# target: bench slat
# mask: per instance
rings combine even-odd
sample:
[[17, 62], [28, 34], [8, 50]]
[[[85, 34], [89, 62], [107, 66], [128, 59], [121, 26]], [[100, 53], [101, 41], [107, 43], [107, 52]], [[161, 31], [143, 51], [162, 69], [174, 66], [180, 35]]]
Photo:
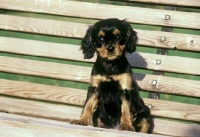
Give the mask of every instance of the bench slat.
[[[147, 134], [133, 132], [117, 131], [111, 130], [113, 131], [108, 130], [111, 132], [106, 132], [105, 129], [98, 129], [94, 128], [93, 131], [88, 131], [86, 126], [85, 129], [79, 129], [80, 126], [68, 125], [71, 126], [70, 128], [50, 127], [48, 125], [44, 126], [38, 125], [32, 125], [24, 123], [11, 122], [5, 121], [0, 121], [1, 128], [0, 129], [1, 135], [4, 137], [20, 136], [21, 137], [44, 137], [48, 136], [49, 137], [62, 137], [66, 136], [75, 137], [89, 137], [87, 136], [94, 137], [100, 137], [104, 136], [108, 137], [112, 136], [119, 137], [123, 136], [124, 137], [128, 137], [132, 136], [137, 137], [167, 137], [163, 135]], [[74, 129], [71, 128], [74, 127]]]
[[71, 88], [62, 87], [46, 85], [41, 84], [37, 84], [25, 82], [9, 80], [0, 79], [0, 94], [18, 97], [33, 99], [50, 101], [53, 102], [65, 103], [70, 104], [82, 106], [84, 104], [86, 96], [86, 90], [83, 90]]
[[[134, 74], [134, 78], [137, 82], [141, 90], [151, 91], [163, 93], [181, 95], [183, 96], [200, 97], [200, 81], [189, 80], [177, 78], [173, 78], [164, 76], [149, 75], [139, 74]], [[69, 88], [64, 88], [58, 89], [53, 86], [52, 87], [40, 86], [37, 85], [20, 82], [3, 80], [4, 79], [0, 79], [1, 87], [0, 93], [1, 93], [14, 96], [16, 95], [22, 97], [26, 97], [40, 99], [40, 96], [37, 96], [38, 91], [39, 92], [43, 93], [43, 89], [45, 89], [45, 91], [52, 91], [48, 94], [43, 94], [43, 99], [53, 100], [57, 100], [58, 102], [62, 101], [63, 100], [67, 101], [67, 97], [69, 101], [70, 99], [71, 94], [67, 95], [65, 91], [71, 91], [75, 92], [73, 89]], [[152, 86], [151, 82], [154, 80], [158, 81], [156, 86]], [[79, 96], [80, 100], [77, 102], [72, 102], [75, 104], [80, 104], [81, 100], [83, 97]], [[65, 93], [65, 96], [61, 98], [57, 99], [58, 96], [59, 98], [60, 96]], [[20, 86], [26, 84], [27, 86], [26, 87]], [[27, 91], [31, 92], [33, 94], [28, 94]], [[50, 94], [51, 92], [56, 94], [53, 95]], [[83, 91], [79, 90], [81, 91], [77, 91], [82, 93]], [[56, 90], [60, 91], [61, 92], [56, 92]], [[80, 78], [80, 82], [84, 82], [81, 80]], [[183, 83], [187, 83], [188, 84], [183, 84]], [[10, 88], [12, 88], [12, 92]], [[67, 76], [66, 79], [68, 79]], [[78, 98], [75, 99], [78, 100]]]
[[[91, 68], [90, 67], [86, 67], [71, 65], [55, 63], [48, 62], [36, 61], [31, 60], [14, 58], [8, 57], [2, 57], [4, 56], [0, 57], [0, 71], [13, 73], [29, 75], [46, 77], [48, 78], [52, 78], [66, 80], [76, 81], [89, 83], [90, 78]], [[175, 94], [187, 96], [200, 97], [200, 81], [188, 80], [181, 79], [177, 78], [173, 78], [162, 76], [145, 75], [139, 74], [135, 74], [134, 78], [138, 82], [139, 86], [142, 90], [170, 93]], [[158, 81], [156, 86], [152, 86], [151, 83], [154, 80]]]
[[[88, 24], [76, 23], [60, 21], [53, 20], [43, 19], [20, 17], [8, 15], [0, 15], [0, 29], [24, 32], [42, 34], [46, 35], [50, 35], [66, 37], [70, 37], [81, 38], [84, 36], [87, 29], [89, 25]], [[181, 34], [175, 33], [164, 32], [154, 31], [152, 34], [152, 31], [143, 30], [135, 29], [138, 33], [139, 41], [139, 45], [143, 45], [153, 47], [169, 48], [170, 49], [176, 48], [182, 50], [200, 51], [200, 36], [196, 35]], [[12, 41], [8, 42], [10, 44], [16, 40], [13, 39]], [[165, 39], [162, 43], [161, 38]], [[3, 40], [4, 43], [7, 40]]]
[[[98, 19], [113, 18], [119, 18], [123, 19], [127, 18], [130, 22], [136, 23], [147, 24], [167, 26], [174, 26], [179, 27], [196, 29], [200, 29], [200, 23], [199, 18], [200, 14], [198, 13], [177, 12], [169, 11], [154, 9], [143, 8], [124, 6], [119, 6], [102, 4], [94, 3], [83, 2], [69, 1], [68, 0], [60, 2], [56, 0], [51, 0], [51, 2], [47, 0], [43, 1], [39, 1], [35, 2], [34, 0], [14, 0], [16, 1], [8, 0], [1, 0], [0, 7], [0, 8], [7, 9], [24, 11], [33, 12], [45, 13], [52, 14], [68, 16], [73, 16], [78, 17]], [[171, 16], [169, 20], [165, 20], [165, 18], [166, 14]], [[134, 15], [134, 17], [132, 13], [136, 13]]]
[[[6, 137], [17, 136], [24, 137], [33, 136], [42, 137], [46, 136], [51, 137], [61, 137], [65, 136], [76, 137], [74, 136], [83, 137], [89, 137], [87, 136], [96, 137], [108, 136], [112, 136], [121, 137], [122, 135], [125, 137], [133, 136], [140, 137], [163, 137], [162, 135], [144, 134], [142, 133], [130, 132], [114, 130], [110, 129], [111, 130], [106, 129], [90, 127], [73, 125], [66, 123], [57, 121], [55, 124], [55, 121], [29, 117], [22, 117], [15, 115], [9, 114], [7, 115], [11, 115], [9, 117], [5, 116], [3, 117], [0, 113], [0, 126], [1, 126], [0, 130], [1, 136]], [[35, 123], [34, 124], [30, 124], [31, 119], [33, 123], [34, 121]], [[22, 120], [26, 122], [19, 121], [18, 119]]]
[[[17, 114], [25, 116], [29, 116], [33, 117], [44, 118], [54, 120], [64, 121], [66, 122], [72, 119], [77, 119], [80, 117], [76, 114], [79, 114], [79, 116], [82, 109], [77, 107], [69, 107], [71, 106], [56, 104], [58, 105], [43, 102], [39, 102], [31, 100], [17, 99], [12, 98], [0, 97], [0, 112], [5, 111], [13, 114]], [[176, 122], [167, 121], [163, 120], [159, 120], [155, 119], [155, 126], [154, 133], [161, 134], [171, 135], [176, 136], [184, 136], [188, 135], [193, 136], [198, 136], [199, 131], [200, 127], [199, 125], [190, 124], [186, 124], [182, 123], [180, 124]], [[2, 116], [0, 116], [1, 120]], [[20, 105], [23, 104], [25, 105]], [[58, 123], [60, 122], [55, 122]]]
[[199, 7], [200, 5], [200, 1], [194, 0], [168, 0], [170, 1], [162, 0], [127, 0], [125, 1], [140, 2], [144, 2], [158, 4], [174, 5], [181, 6], [186, 6]]
[[[169, 72], [183, 73], [186, 74], [200, 75], [200, 59], [189, 58], [174, 56], [170, 56], [154, 54], [145, 53], [141, 53], [135, 52], [135, 53], [126, 55], [127, 58], [132, 67], [139, 68], [141, 68], [153, 70], [157, 70]], [[45, 56], [52, 57], [52, 54], [57, 54], [56, 57], [57, 58], [67, 59], [79, 61], [89, 61], [89, 60], [84, 60], [82, 56], [82, 53], [78, 50], [79, 46], [74, 46], [66, 45], [65, 51], [61, 46], [60, 50], [56, 50], [59, 51], [53, 53], [53, 50], [49, 50], [48, 48], [43, 51], [39, 51], [40, 56], [42, 52]], [[16, 59], [7, 57], [0, 57], [0, 62], [2, 62], [3, 64], [7, 64], [6, 60], [10, 60], [11, 65], [12, 59], [14, 60], [13, 65], [17, 64], [20, 65]], [[74, 51], [74, 50], [78, 51], [76, 53], [78, 54], [72, 54], [71, 50], [72, 51]], [[26, 62], [27, 65], [30, 64], [29, 61], [25, 60], [20, 60]], [[28, 54], [32, 51], [33, 52], [30, 48], [26, 48], [28, 51], [29, 49]], [[95, 59], [90, 60], [93, 62], [94, 62]], [[40, 63], [37, 65], [40, 66], [39, 64], [43, 64], [45, 63]], [[36, 53], [38, 52], [34, 53], [32, 54], [38, 54]], [[58, 53], [61, 51], [61, 54]], [[37, 48], [36, 46], [36, 50], [38, 50]], [[184, 65], [187, 64], [189, 65]]]
[[[83, 126], [69, 125], [68, 123], [61, 121], [57, 121], [46, 119], [37, 118], [19, 115], [10, 114], [6, 113], [0, 113], [0, 121], [5, 121], [21, 123], [25, 123], [33, 125], [44, 126], [48, 125], [49, 126], [53, 127], [66, 128], [75, 129], [73, 128], [90, 131], [96, 130], [95, 131], [112, 132], [116, 132], [115, 130], [111, 130], [111, 129], [108, 130], [100, 128], [94, 128], [90, 126], [87, 127]], [[181, 136], [198, 136], [200, 133], [200, 127], [199, 125], [191, 124], [185, 124], [176, 122], [168, 121], [164, 120], [154, 119], [155, 124], [154, 133], [166, 135]], [[119, 135], [120, 134], [124, 134], [124, 132], [120, 132], [122, 131], [116, 133]], [[126, 134], [132, 134], [132, 132], [126, 132]], [[146, 135], [148, 135], [147, 133]], [[154, 136], [153, 134], [152, 136]]]
[[[35, 99], [53, 101], [64, 103], [74, 104], [78, 105], [82, 105], [86, 96], [86, 90], [75, 90], [72, 88], [67, 88], [50, 86], [34, 84], [33, 83], [21, 82], [0, 79], [0, 93], [6, 95], [16, 96], [19, 97]], [[162, 76], [148, 75], [138, 74], [134, 74], [134, 78], [135, 78], [140, 88], [140, 89], [145, 90], [158, 92], [170, 94], [184, 95], [187, 96], [200, 97], [200, 82], [198, 81], [187, 80]], [[159, 85], [155, 87], [151, 85], [152, 80], [160, 80], [158, 84]], [[75, 96], [73, 95], [78, 95], [76, 94], [80, 94], [79, 96]], [[27, 86], [22, 86], [25, 85]]]
[[158, 70], [168, 72], [174, 72], [187, 74], [200, 75], [200, 59], [188, 58], [184, 57], [172, 56], [153, 54], [136, 52], [132, 54], [127, 54], [127, 56], [126, 56], [129, 62], [133, 67], [146, 68], [152, 70]]
[[[86, 89], [85, 91], [81, 90], [77, 90], [77, 91], [74, 89], [70, 90], [69, 88], [64, 88], [48, 86], [35, 84], [31, 84], [23, 82], [8, 81], [4, 80], [0, 80], [2, 84], [0, 91], [1, 94], [15, 96], [26, 98], [36, 99], [50, 101], [65, 103], [76, 105], [83, 106], [85, 100], [86, 94]], [[157, 100], [147, 99], [145, 98], [144, 100], [146, 104], [150, 104], [153, 106], [152, 110], [152, 114], [156, 116], [172, 118], [179, 119], [194, 121], [196, 121], [200, 122], [200, 106], [196, 105], [187, 104], [179, 103], [174, 103], [167, 101]], [[169, 113], [173, 113], [173, 115], [168, 115]]]

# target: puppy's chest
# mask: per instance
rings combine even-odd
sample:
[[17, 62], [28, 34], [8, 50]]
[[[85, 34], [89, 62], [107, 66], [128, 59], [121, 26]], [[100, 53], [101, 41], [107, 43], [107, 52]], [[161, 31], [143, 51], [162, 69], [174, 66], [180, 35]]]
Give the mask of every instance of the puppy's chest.
[[123, 73], [114, 75], [109, 75], [107, 76], [98, 74], [96, 75], [92, 75], [90, 81], [91, 86], [96, 87], [97, 87], [104, 90], [108, 89], [119, 90], [127, 90], [131, 89], [132, 85], [132, 79], [130, 74], [128, 73]]

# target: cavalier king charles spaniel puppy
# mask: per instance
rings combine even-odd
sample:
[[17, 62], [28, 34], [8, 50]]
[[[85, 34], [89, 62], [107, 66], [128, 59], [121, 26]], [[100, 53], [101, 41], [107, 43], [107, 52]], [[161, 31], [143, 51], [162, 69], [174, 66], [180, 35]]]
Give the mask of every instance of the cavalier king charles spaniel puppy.
[[150, 109], [145, 105], [142, 99], [139, 95], [138, 87], [136, 83], [133, 78], [131, 67], [125, 55], [127, 52], [132, 53], [136, 50], [136, 46], [138, 39], [136, 32], [132, 28], [129, 23], [124, 20], [112, 19], [106, 19], [100, 21], [96, 23], [88, 29], [81, 43], [81, 49], [83, 53], [85, 59], [89, 59], [93, 57], [96, 52], [97, 58], [94, 64], [91, 74], [90, 81], [90, 85], [88, 89], [87, 96], [81, 115], [79, 120], [73, 120], [69, 123], [80, 125], [88, 125], [92, 121], [94, 127], [113, 128], [117, 128], [120, 130], [133, 131], [147, 133], [152, 133], [154, 125], [153, 119], [150, 113]]

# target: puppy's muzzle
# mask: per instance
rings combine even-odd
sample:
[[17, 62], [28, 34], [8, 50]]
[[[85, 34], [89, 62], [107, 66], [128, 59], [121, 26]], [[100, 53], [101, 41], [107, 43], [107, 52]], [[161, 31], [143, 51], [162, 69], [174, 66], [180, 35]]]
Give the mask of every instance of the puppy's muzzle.
[[115, 48], [112, 46], [108, 46], [107, 48], [108, 52], [113, 52]]

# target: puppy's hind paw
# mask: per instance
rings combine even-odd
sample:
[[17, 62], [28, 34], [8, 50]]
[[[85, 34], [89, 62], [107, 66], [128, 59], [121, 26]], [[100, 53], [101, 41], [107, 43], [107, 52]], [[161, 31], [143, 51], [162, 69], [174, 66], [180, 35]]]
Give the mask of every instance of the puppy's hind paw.
[[71, 123], [70, 124], [80, 125], [85, 126], [89, 125], [88, 124], [87, 122], [79, 120], [73, 120], [69, 122]]
[[135, 130], [135, 128], [131, 125], [126, 125], [124, 124], [119, 126], [119, 130], [131, 131], [134, 132]]

